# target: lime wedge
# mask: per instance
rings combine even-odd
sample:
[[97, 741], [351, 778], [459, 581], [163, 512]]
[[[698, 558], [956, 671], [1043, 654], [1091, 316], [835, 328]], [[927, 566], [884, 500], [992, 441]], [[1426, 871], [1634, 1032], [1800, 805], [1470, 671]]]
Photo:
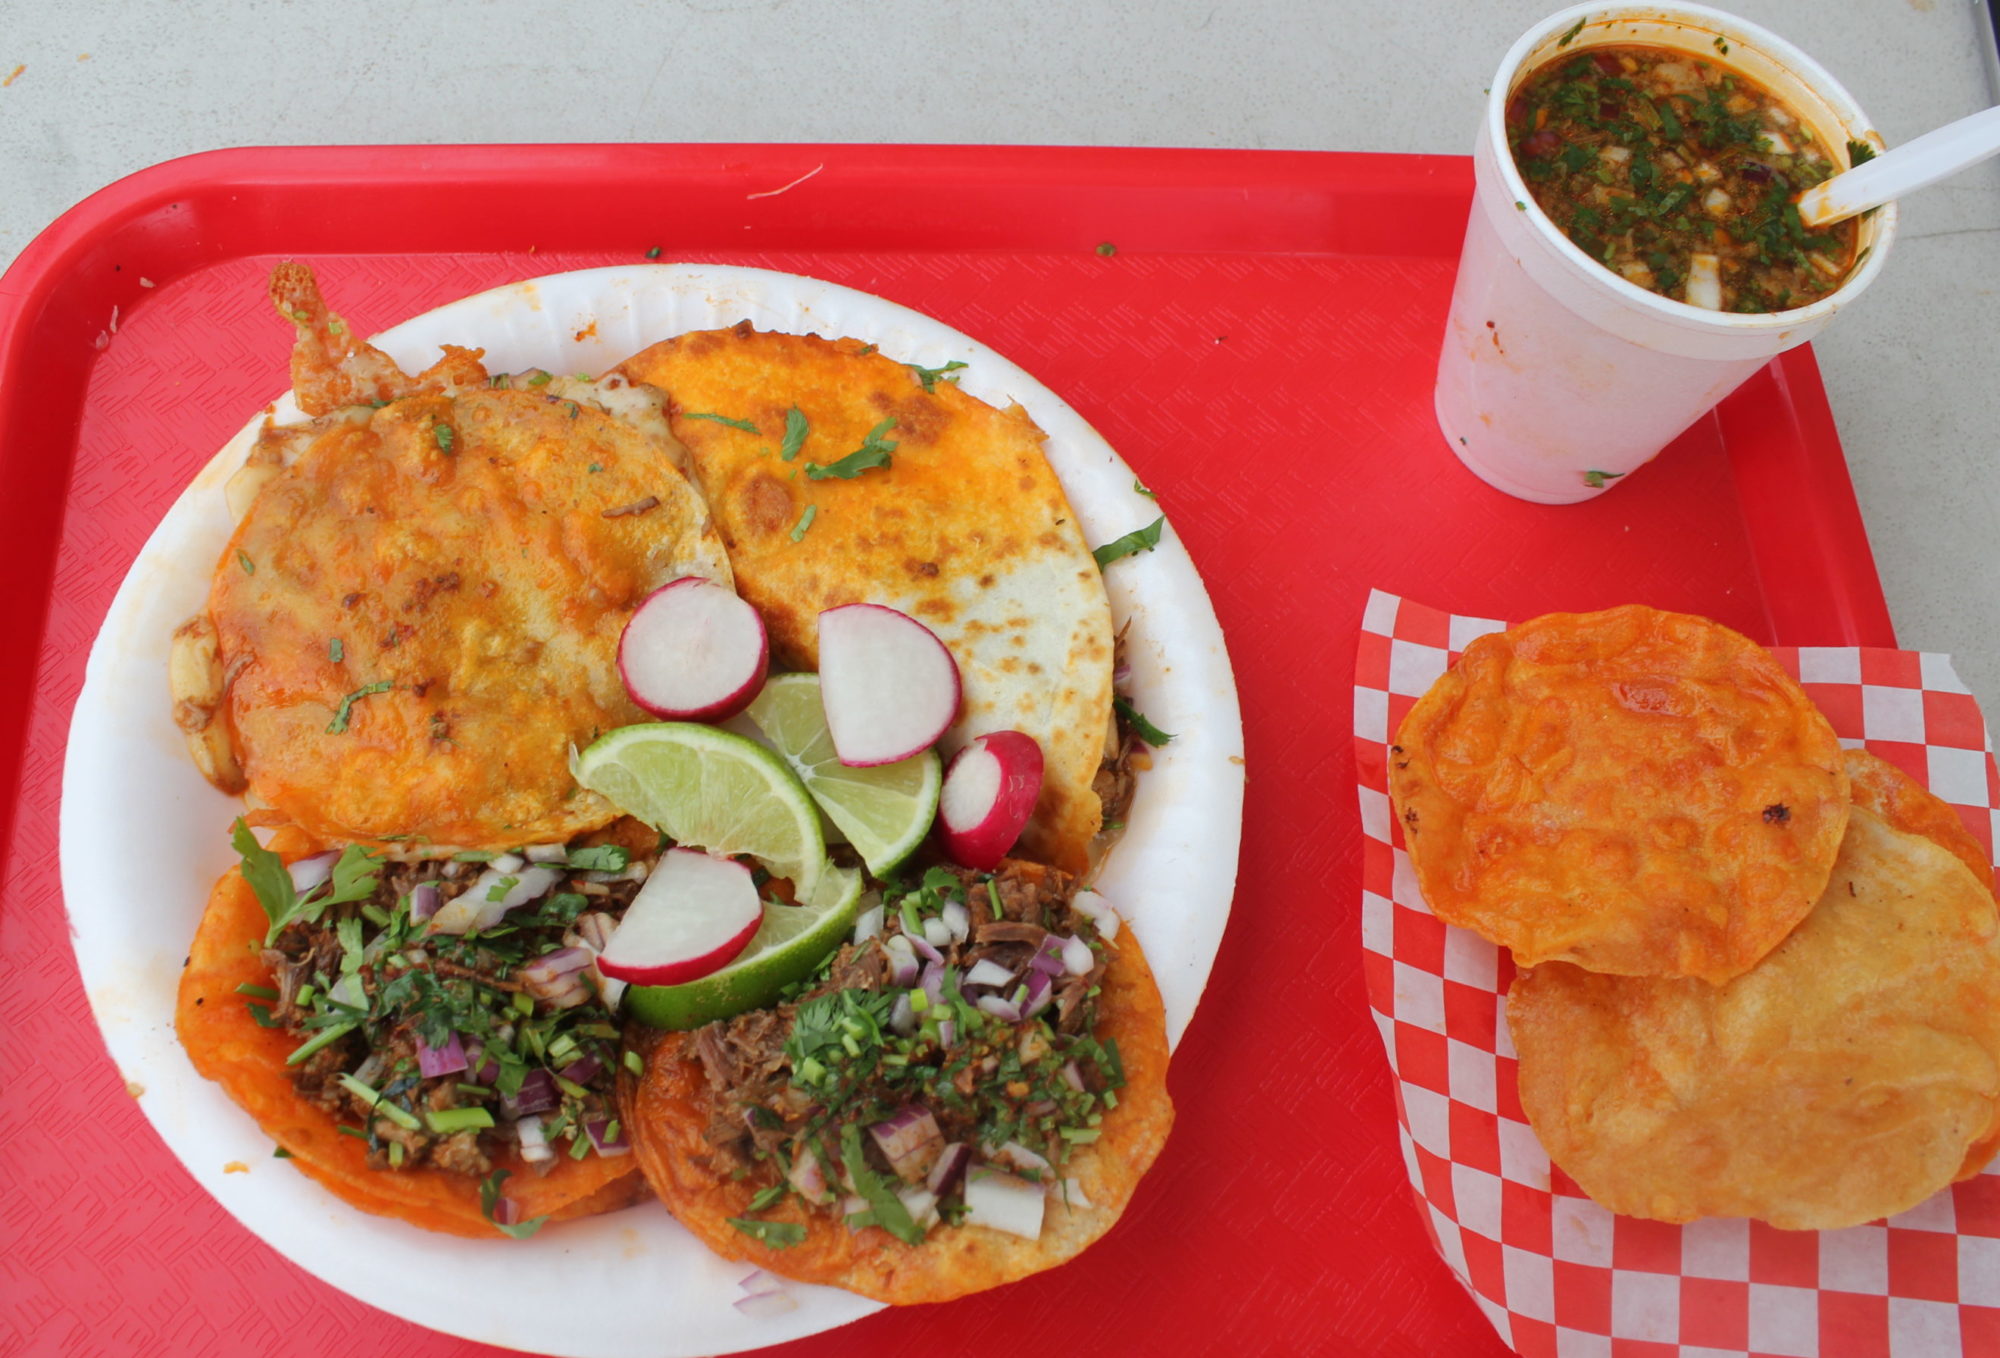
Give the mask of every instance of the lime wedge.
[[830, 869], [815, 804], [785, 761], [748, 738], [703, 724], [668, 722], [628, 726], [606, 733], [571, 761], [576, 781], [680, 843], [727, 856], [749, 854], [772, 874], [792, 881], [799, 900], [819, 899], [821, 876]]
[[653, 1027], [686, 1030], [774, 1002], [783, 988], [811, 974], [823, 959], [851, 935], [865, 883], [859, 870], [826, 865], [817, 894], [800, 905], [765, 904], [763, 923], [743, 953], [722, 969], [682, 985], [663, 987], [631, 986], [624, 995], [623, 1012]]
[[747, 709], [747, 713], [862, 858], [872, 876], [884, 877], [916, 849], [931, 827], [937, 811], [942, 765], [934, 749], [888, 765], [858, 768], [842, 765], [837, 758], [821, 704], [819, 677], [811, 673], [773, 675]]

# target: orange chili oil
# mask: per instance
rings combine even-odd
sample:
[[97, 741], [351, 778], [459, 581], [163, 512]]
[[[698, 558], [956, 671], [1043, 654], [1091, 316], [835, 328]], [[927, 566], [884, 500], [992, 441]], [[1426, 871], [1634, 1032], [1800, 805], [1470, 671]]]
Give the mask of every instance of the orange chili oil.
[[[1842, 168], [1798, 116], [1763, 88], [1727, 67], [1681, 50], [1622, 44], [1558, 56], [1532, 72], [1511, 97], [1507, 111], [1508, 144], [1537, 204], [1576, 246], [1627, 280], [1666, 297], [1715, 310], [1758, 314], [1803, 306], [1837, 291], [1857, 261], [1855, 219], [1815, 231], [1801, 224], [1796, 197]], [[1874, 154], [1864, 143], [1848, 142], [1849, 160], [1857, 164]]]

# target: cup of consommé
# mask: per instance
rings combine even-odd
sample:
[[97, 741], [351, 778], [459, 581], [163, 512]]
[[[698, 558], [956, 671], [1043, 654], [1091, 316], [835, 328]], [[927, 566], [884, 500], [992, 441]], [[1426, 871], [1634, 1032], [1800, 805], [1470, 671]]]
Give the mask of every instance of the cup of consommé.
[[1796, 47], [1759, 26], [1698, 4], [1585, 4], [1544, 19], [1510, 48], [1492, 83], [1474, 154], [1476, 188], [1439, 366], [1434, 405], [1440, 428], [1460, 461], [1491, 486], [1522, 499], [1549, 504], [1588, 500], [1619, 484], [1772, 357], [1813, 337], [1879, 274], [1896, 229], [1895, 204], [1816, 233], [1804, 230], [1790, 204], [1802, 190], [1883, 146], [1867, 117], [1840, 83]]

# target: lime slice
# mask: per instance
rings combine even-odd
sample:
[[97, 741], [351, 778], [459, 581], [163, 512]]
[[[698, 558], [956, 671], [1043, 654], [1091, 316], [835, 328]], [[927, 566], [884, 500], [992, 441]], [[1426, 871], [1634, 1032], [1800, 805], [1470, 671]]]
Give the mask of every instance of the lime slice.
[[820, 878], [829, 867], [815, 804], [783, 759], [746, 737], [702, 724], [670, 722], [633, 725], [608, 732], [572, 760], [576, 781], [678, 842], [726, 856], [749, 854], [774, 875], [791, 881], [800, 900], [818, 899]]
[[805, 903], [791, 906], [765, 903], [763, 924], [743, 953], [722, 969], [682, 985], [663, 987], [632, 986], [625, 992], [622, 1012], [654, 1027], [685, 1030], [774, 1002], [783, 988], [811, 974], [823, 959], [851, 935], [865, 883], [860, 871], [827, 864], [820, 878], [819, 892]]
[[872, 876], [884, 877], [916, 849], [931, 827], [937, 811], [942, 767], [934, 749], [888, 765], [858, 768], [842, 765], [837, 758], [821, 704], [819, 677], [811, 673], [773, 675], [746, 711], [802, 782], [810, 794], [859, 853]]

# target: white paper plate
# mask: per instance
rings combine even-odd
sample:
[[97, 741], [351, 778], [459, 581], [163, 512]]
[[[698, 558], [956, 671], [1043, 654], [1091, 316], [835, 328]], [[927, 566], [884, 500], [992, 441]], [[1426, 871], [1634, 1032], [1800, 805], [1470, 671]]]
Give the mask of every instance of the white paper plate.
[[[260, 411], [178, 498], [128, 572], [93, 648], [69, 737], [61, 817], [61, 874], [83, 982], [111, 1054], [169, 1147], [227, 1210], [292, 1261], [357, 1299], [436, 1330], [506, 1347], [588, 1358], [728, 1353], [809, 1335], [867, 1315], [877, 1305], [837, 1289], [792, 1285], [796, 1311], [753, 1321], [732, 1307], [747, 1266], [714, 1258], [655, 1204], [548, 1229], [526, 1242], [460, 1240], [352, 1210], [278, 1159], [254, 1123], [193, 1070], [171, 1027], [177, 978], [211, 884], [232, 862], [226, 828], [241, 808], [196, 774], [170, 716], [165, 666], [171, 631], [204, 605], [210, 573], [232, 528], [222, 491], [264, 418]], [[601, 371], [662, 337], [750, 320], [760, 329], [864, 338], [892, 357], [933, 367], [959, 359], [963, 389], [991, 403], [1019, 402], [1048, 434], [1047, 453], [1094, 545], [1152, 521], [1158, 507], [1134, 491], [1134, 473], [1071, 408], [1018, 367], [941, 323], [878, 298], [804, 277], [740, 268], [648, 264], [532, 279], [462, 300], [397, 326], [374, 341], [410, 372], [432, 363], [442, 342], [484, 347], [489, 370]], [[1119, 562], [1106, 573], [1116, 621], [1128, 621], [1134, 702], [1174, 738], [1143, 777], [1124, 837], [1099, 875], [1099, 886], [1136, 924], [1163, 992], [1170, 1040], [1179, 1041], [1200, 996], [1229, 913], [1237, 860], [1244, 774], [1238, 705], [1222, 634], [1192, 562], [1169, 529], [1157, 551]], [[106, 827], [116, 827], [118, 853], [104, 853]], [[277, 404], [281, 419], [297, 415], [289, 395]]]

